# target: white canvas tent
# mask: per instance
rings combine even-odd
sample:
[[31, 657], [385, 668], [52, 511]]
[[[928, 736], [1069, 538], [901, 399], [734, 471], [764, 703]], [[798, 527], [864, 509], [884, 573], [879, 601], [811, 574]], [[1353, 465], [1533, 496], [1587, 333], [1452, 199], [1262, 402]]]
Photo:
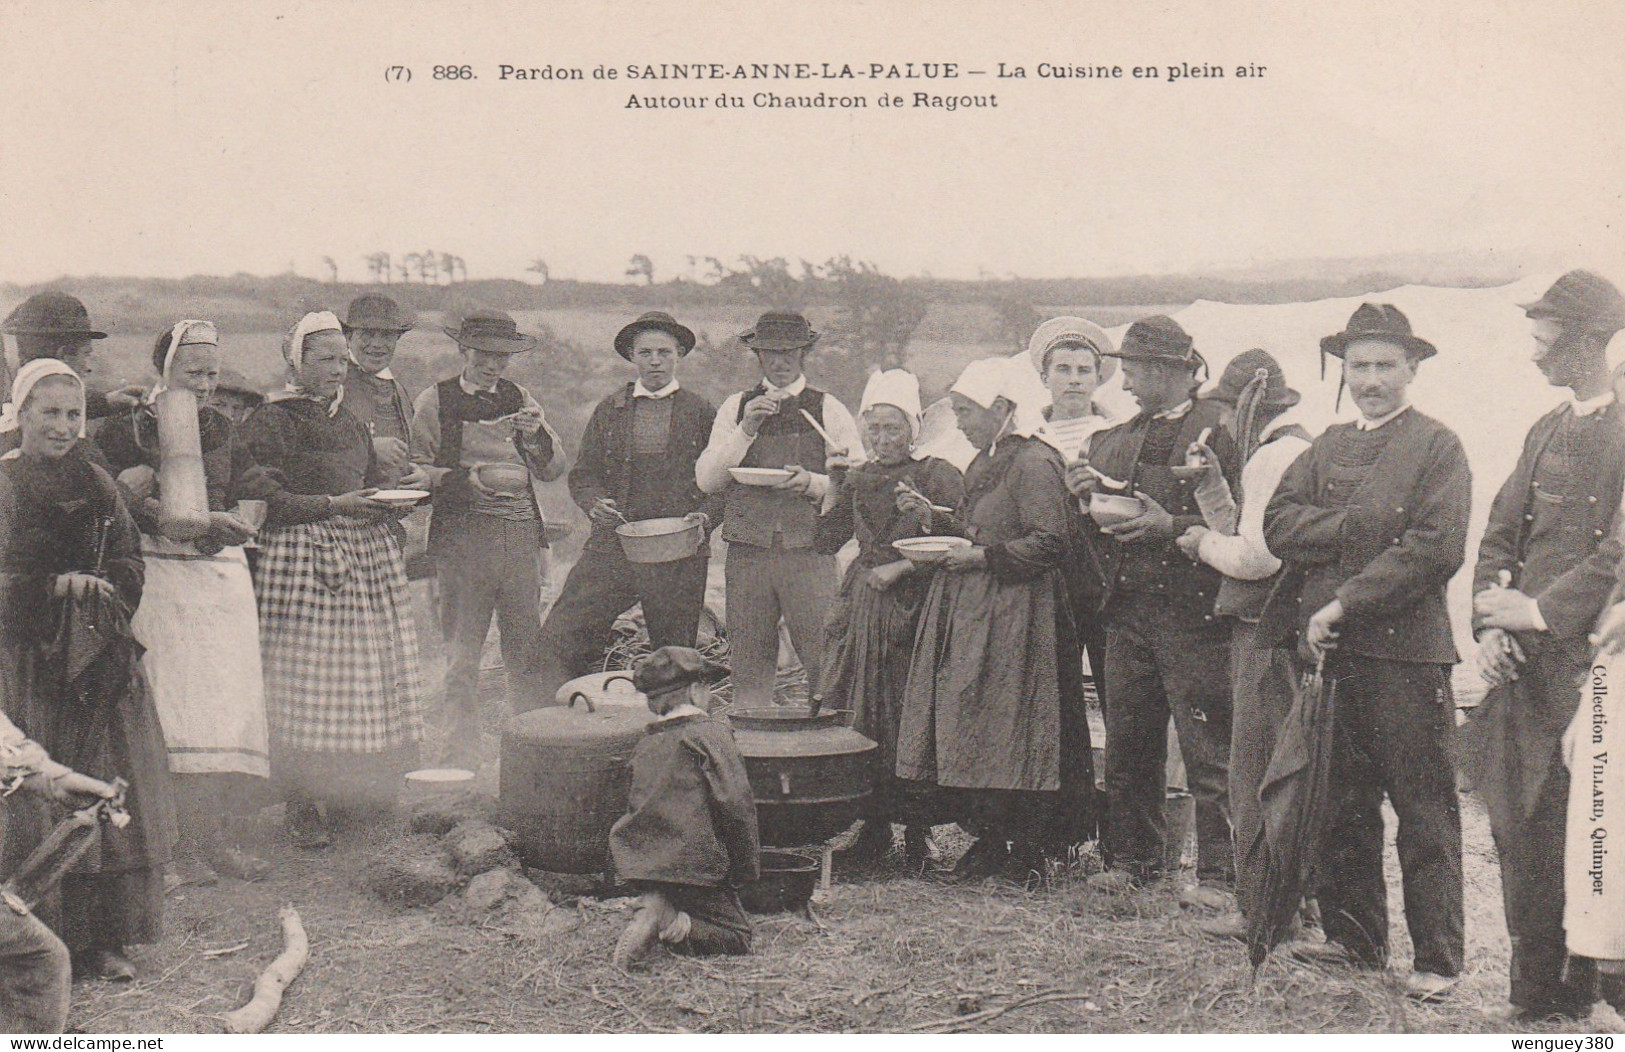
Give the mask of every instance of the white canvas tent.
[[[1548, 273], [1496, 288], [1464, 289], [1407, 286], [1365, 296], [1276, 305], [1242, 305], [1200, 300], [1173, 315], [1192, 336], [1216, 378], [1231, 359], [1251, 347], [1262, 347], [1281, 361], [1288, 382], [1305, 396], [1293, 413], [1315, 435], [1335, 421], [1354, 419], [1356, 412], [1346, 395], [1340, 411], [1334, 409], [1341, 363], [1331, 358], [1322, 381], [1318, 349], [1321, 336], [1341, 330], [1356, 307], [1363, 301], [1393, 303], [1408, 316], [1416, 333], [1438, 346], [1439, 355], [1423, 364], [1410, 392], [1414, 406], [1452, 428], [1464, 444], [1473, 474], [1473, 505], [1466, 565], [1451, 584], [1451, 615], [1464, 658], [1472, 646], [1469, 617], [1471, 569], [1492, 498], [1513, 467], [1528, 428], [1542, 414], [1563, 400], [1565, 393], [1550, 387], [1531, 360], [1533, 344], [1527, 319], [1517, 304], [1537, 299], [1557, 276]], [[926, 451], [966, 466], [971, 450], [952, 426], [952, 412], [940, 402], [927, 412]], [[1121, 371], [1098, 395], [1107, 407], [1128, 416], [1136, 410], [1133, 401], [1121, 388]], [[1127, 326], [1109, 331], [1119, 340]]]

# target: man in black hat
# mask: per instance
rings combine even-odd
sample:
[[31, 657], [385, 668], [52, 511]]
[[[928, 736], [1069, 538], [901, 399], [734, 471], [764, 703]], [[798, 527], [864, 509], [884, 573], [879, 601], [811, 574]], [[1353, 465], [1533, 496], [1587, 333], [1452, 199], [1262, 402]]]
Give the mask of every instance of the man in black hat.
[[[1172, 714], [1196, 811], [1199, 882], [1181, 896], [1191, 905], [1226, 907], [1234, 877], [1226, 777], [1231, 711], [1227, 679], [1228, 627], [1213, 613], [1221, 575], [1211, 567], [1192, 563], [1177, 548], [1177, 538], [1203, 521], [1192, 481], [1175, 475], [1192, 445], [1207, 436], [1225, 479], [1235, 479], [1236, 447], [1223, 428], [1219, 403], [1193, 399], [1205, 365], [1190, 336], [1172, 318], [1154, 315], [1131, 324], [1115, 356], [1123, 361], [1124, 386], [1140, 403], [1140, 412], [1127, 422], [1094, 436], [1087, 464], [1118, 481], [1142, 503], [1142, 514], [1091, 535], [1104, 580], [1101, 613], [1107, 630], [1105, 702], [1110, 869], [1091, 878], [1092, 887], [1120, 891], [1158, 880], [1164, 870], [1167, 728]], [[1099, 484], [1081, 461], [1068, 469], [1068, 488], [1081, 495]]]
[[1406, 919], [1415, 951], [1407, 992], [1424, 1001], [1442, 997], [1460, 975], [1464, 956], [1461, 822], [1448, 745], [1455, 721], [1448, 674], [1457, 657], [1446, 604], [1446, 584], [1463, 562], [1471, 495], [1471, 475], [1460, 441], [1448, 428], [1408, 406], [1407, 391], [1420, 362], [1437, 353], [1432, 344], [1413, 335], [1408, 319], [1391, 304], [1359, 306], [1344, 330], [1321, 340], [1322, 353], [1343, 359], [1343, 379], [1361, 415], [1357, 423], [1333, 425], [1289, 468], [1265, 512], [1265, 541], [1289, 569], [1260, 616], [1259, 645], [1297, 646], [1310, 665], [1319, 662], [1335, 699], [1331, 791], [1317, 890], [1327, 943], [1298, 945], [1297, 956], [1370, 968], [1385, 967], [1388, 947], [1387, 894], [1383, 871], [1385, 793], [1396, 811]]
[[1492, 688], [1476, 711], [1470, 730], [1474, 786], [1489, 810], [1498, 855], [1512, 955], [1509, 1015], [1586, 1017], [1594, 1000], [1596, 973], [1592, 960], [1567, 955], [1564, 926], [1564, 853], [1570, 777], [1561, 755], [1561, 739], [1582, 698], [1578, 685], [1591, 662], [1589, 632], [1610, 596], [1618, 553], [1603, 542], [1612, 535], [1625, 481], [1625, 413], [1615, 399], [1605, 351], [1611, 336], [1625, 326], [1625, 299], [1611, 283], [1590, 272], [1574, 271], [1562, 276], [1540, 300], [1523, 306], [1533, 327], [1534, 361], [1551, 385], [1569, 390], [1572, 397], [1534, 423], [1517, 465], [1493, 503], [1473, 578], [1480, 667]]
[[1223, 573], [1214, 610], [1220, 617], [1231, 619], [1230, 662], [1233, 713], [1228, 772], [1228, 795], [1234, 832], [1237, 911], [1199, 922], [1198, 929], [1211, 936], [1245, 939], [1263, 875], [1259, 791], [1283, 721], [1293, 702], [1293, 677], [1289, 657], [1274, 647], [1260, 647], [1256, 638], [1258, 619], [1283, 564], [1269, 549], [1263, 534], [1264, 511], [1286, 470], [1311, 444], [1309, 433], [1284, 415], [1300, 401], [1300, 394], [1288, 386], [1280, 365], [1269, 352], [1256, 348], [1241, 353], [1228, 364], [1216, 388], [1202, 397], [1219, 405], [1226, 430], [1236, 440], [1242, 465], [1240, 484], [1233, 492], [1222, 476], [1216, 454], [1204, 444], [1198, 451], [1207, 472], [1195, 491], [1205, 524], [1191, 527], [1177, 541], [1184, 554]]
[[702, 494], [695, 481], [695, 465], [708, 440], [716, 408], [703, 397], [680, 386], [677, 365], [696, 345], [693, 332], [662, 311], [651, 311], [622, 328], [613, 342], [616, 353], [635, 366], [637, 377], [601, 401], [590, 418], [568, 478], [572, 498], [592, 519], [592, 533], [543, 624], [539, 683], [544, 699], [569, 679], [587, 673], [601, 655], [617, 616], [640, 602], [652, 647], [694, 647], [704, 603], [710, 549], [703, 538], [694, 554], [668, 562], [629, 563], [615, 530], [622, 522], [672, 517], [697, 518], [708, 526], [720, 516], [720, 499]]
[[[861, 440], [850, 412], [833, 397], [807, 384], [803, 369], [805, 357], [818, 338], [805, 318], [795, 313], [767, 312], [739, 339], [757, 355], [763, 381], [749, 391], [728, 396], [716, 415], [707, 446], [695, 465], [696, 480], [701, 491], [725, 496], [723, 535], [729, 544], [726, 567], [726, 605], [736, 704], [746, 707], [770, 705], [773, 701], [781, 616], [816, 694], [823, 661], [823, 632], [838, 586], [834, 557], [814, 546], [820, 504], [827, 511], [835, 496], [824, 468], [827, 456], [862, 457]], [[788, 469], [786, 479], [767, 486], [742, 484], [730, 472], [734, 468]], [[819, 428], [834, 441], [831, 448]]]
[[[107, 332], [92, 327], [84, 303], [74, 296], [56, 291], [35, 293], [13, 310], [0, 327], [0, 331], [14, 336], [17, 342], [19, 366], [35, 359], [54, 358], [64, 362], [84, 380], [92, 373], [91, 363], [96, 341], [107, 338]], [[138, 385], [130, 385], [105, 393], [86, 390], [86, 420], [96, 420], [139, 405], [146, 389]]]
[[479, 718], [477, 688], [480, 658], [494, 612], [498, 620], [510, 708], [523, 712], [544, 702], [535, 686], [535, 663], [540, 649], [541, 556], [548, 543], [532, 480], [552, 481], [565, 471], [563, 445], [531, 393], [504, 376], [513, 356], [536, 348], [536, 338], [520, 333], [510, 313], [483, 307], [469, 312], [458, 326], [444, 329], [457, 344], [464, 364], [461, 373], [424, 390], [416, 400], [412, 432], [412, 460], [423, 469], [434, 495], [427, 549], [434, 560], [440, 588], [442, 630], [448, 649], [445, 700], [452, 727], [449, 761], [455, 766], [478, 767]]
[[344, 383], [345, 405], [370, 433], [379, 464], [385, 473], [385, 488], [421, 484], [421, 478], [408, 479], [411, 424], [410, 402], [405, 389], [389, 370], [402, 334], [413, 328], [414, 320], [390, 297], [377, 293], [365, 293], [351, 301], [341, 322], [350, 360]]

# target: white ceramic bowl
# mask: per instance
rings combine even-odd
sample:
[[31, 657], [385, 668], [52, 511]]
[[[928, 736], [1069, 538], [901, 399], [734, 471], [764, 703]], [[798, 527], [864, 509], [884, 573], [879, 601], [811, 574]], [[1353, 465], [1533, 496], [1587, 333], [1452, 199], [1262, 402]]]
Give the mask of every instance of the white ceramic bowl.
[[767, 468], [733, 467], [728, 470], [734, 480], [742, 485], [764, 487], [777, 485], [794, 477], [794, 472], [781, 468]]
[[893, 542], [892, 547], [909, 560], [918, 563], [933, 563], [941, 561], [951, 549], [970, 547], [971, 543], [967, 538], [951, 536], [929, 536], [903, 539]]
[[499, 493], [510, 494], [522, 493], [529, 482], [529, 473], [522, 465], [506, 463], [491, 463], [479, 466], [476, 470], [480, 482], [486, 487]]
[[379, 503], [398, 506], [407, 506], [417, 504], [430, 496], [428, 491], [413, 489], [392, 489], [381, 490], [371, 495], [369, 499]]
[[1143, 512], [1143, 505], [1137, 497], [1102, 493], [1096, 490], [1090, 497], [1089, 514], [1099, 526], [1104, 527], [1115, 525], [1140, 516]]
[[416, 770], [406, 773], [404, 777], [408, 787], [427, 793], [446, 793], [460, 791], [471, 787], [475, 777], [474, 772], [458, 768], [430, 768]]

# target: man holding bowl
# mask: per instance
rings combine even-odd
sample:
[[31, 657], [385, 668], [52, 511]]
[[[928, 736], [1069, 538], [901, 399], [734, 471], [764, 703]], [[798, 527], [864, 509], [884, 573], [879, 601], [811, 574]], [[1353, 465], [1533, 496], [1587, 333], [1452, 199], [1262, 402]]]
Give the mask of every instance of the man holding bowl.
[[1234, 486], [1239, 469], [1235, 444], [1222, 427], [1217, 403], [1193, 399], [1206, 367], [1191, 338], [1172, 318], [1154, 315], [1131, 324], [1114, 356], [1123, 360], [1124, 385], [1142, 407], [1130, 421], [1094, 436], [1087, 461], [1069, 467], [1068, 486], [1075, 493], [1113, 493], [1134, 500], [1132, 517], [1106, 521], [1096, 500], [1089, 509], [1099, 528], [1091, 532], [1105, 584], [1101, 610], [1107, 628], [1105, 706], [1110, 869], [1089, 879], [1100, 890], [1126, 890], [1156, 881], [1164, 870], [1168, 829], [1165, 815], [1167, 726], [1172, 713], [1195, 805], [1199, 883], [1182, 891], [1181, 903], [1217, 909], [1227, 907], [1234, 873], [1227, 791], [1231, 706], [1228, 678], [1229, 628], [1213, 611], [1222, 576], [1216, 569], [1186, 559], [1175, 542], [1189, 527], [1203, 523], [1193, 473], [1184, 470], [1190, 448], [1203, 441], [1216, 453], [1224, 477]]
[[532, 480], [552, 481], [564, 473], [563, 445], [529, 391], [503, 376], [514, 355], [536, 348], [537, 338], [520, 333], [513, 318], [505, 311], [483, 308], [470, 311], [457, 326], [443, 330], [457, 343], [463, 362], [462, 373], [424, 390], [415, 401], [412, 431], [412, 460], [426, 472], [434, 496], [428, 548], [434, 560], [440, 588], [442, 633], [448, 648], [445, 703], [452, 734], [447, 762], [473, 770], [478, 764], [479, 718], [477, 691], [480, 656], [494, 611], [498, 619], [510, 707], [518, 712], [538, 705], [533, 669], [540, 645], [540, 553], [548, 543]]
[[[592, 531], [582, 555], [566, 579], [542, 629], [539, 686], [545, 700], [567, 680], [589, 672], [606, 645], [617, 616], [641, 602], [651, 648], [695, 646], [706, 591], [709, 525], [718, 519], [722, 499], [702, 493], [695, 482], [695, 464], [707, 443], [716, 408], [705, 398], [680, 386], [677, 365], [695, 346], [695, 334], [666, 313], [652, 310], [623, 327], [613, 341], [616, 353], [636, 368], [636, 376], [597, 405], [583, 433], [580, 452], [567, 477], [572, 497], [592, 520]], [[658, 562], [630, 561], [615, 530], [622, 524], [659, 519], [680, 530], [684, 519], [694, 523], [694, 550], [686, 556]]]
[[726, 568], [726, 603], [736, 707], [763, 707], [773, 703], [781, 617], [788, 626], [792, 644], [808, 673], [810, 690], [817, 695], [823, 655], [823, 632], [839, 584], [833, 554], [820, 552], [814, 542], [818, 513], [833, 506], [835, 494], [825, 464], [830, 456], [862, 460], [861, 438], [850, 412], [830, 395], [809, 385], [803, 371], [805, 357], [819, 337], [802, 315], [768, 311], [739, 339], [756, 354], [763, 380], [752, 389], [728, 396], [716, 415], [707, 447], [695, 463], [696, 480], [700, 491], [725, 497], [723, 535], [729, 544]]

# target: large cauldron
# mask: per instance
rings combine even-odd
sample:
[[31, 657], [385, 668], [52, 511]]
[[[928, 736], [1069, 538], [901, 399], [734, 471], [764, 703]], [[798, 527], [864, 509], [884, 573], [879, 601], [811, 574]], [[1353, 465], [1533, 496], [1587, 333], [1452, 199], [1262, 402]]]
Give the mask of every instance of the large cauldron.
[[809, 717], [807, 708], [776, 707], [765, 709], [733, 710], [728, 716], [750, 780], [756, 804], [761, 843], [772, 846], [811, 845], [833, 838], [855, 822], [872, 790], [875, 743], [846, 725], [852, 713], [834, 710]]
[[609, 871], [608, 836], [611, 825], [629, 810], [632, 753], [654, 717], [647, 709], [624, 705], [594, 705], [591, 698], [577, 692], [568, 705], [541, 708], [510, 718], [504, 726], [501, 745], [500, 796], [504, 823], [518, 834], [518, 854], [527, 865], [554, 872], [593, 873]]

